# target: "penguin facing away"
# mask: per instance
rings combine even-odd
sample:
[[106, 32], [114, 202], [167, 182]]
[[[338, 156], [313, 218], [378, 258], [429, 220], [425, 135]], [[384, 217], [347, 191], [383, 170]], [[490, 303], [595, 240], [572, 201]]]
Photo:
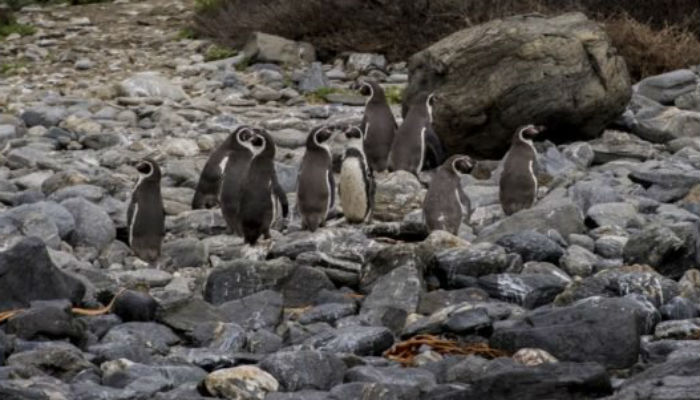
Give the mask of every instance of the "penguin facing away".
[[255, 148], [255, 152], [246, 176], [240, 197], [240, 203], [239, 214], [241, 229], [245, 242], [254, 246], [260, 236], [270, 239], [270, 226], [279, 217], [287, 217], [288, 205], [286, 195], [279, 184], [274, 166], [275, 145], [270, 135], [262, 129], [255, 129], [255, 136], [251, 142]]
[[360, 223], [370, 219], [374, 204], [375, 185], [372, 167], [370, 166], [363, 150], [363, 133], [359, 127], [351, 126], [343, 132], [348, 141], [343, 157], [338, 188], [338, 192], [344, 215], [347, 221], [351, 223]]
[[329, 211], [333, 208], [335, 197], [335, 183], [332, 170], [332, 156], [330, 148], [330, 143], [334, 135], [330, 127], [322, 126], [313, 129], [307, 137], [306, 148], [299, 171], [297, 188], [297, 205], [302, 221], [302, 229], [314, 231], [319, 227], [324, 225]]
[[192, 202], [192, 209], [213, 208], [219, 205], [219, 195], [224, 168], [226, 164], [228, 155], [233, 144], [232, 142], [238, 140], [245, 142], [249, 141], [252, 136], [250, 127], [246, 126], [241, 126], [236, 129], [224, 142], [211, 153], [201, 173]]
[[241, 195], [252, 159], [256, 152], [262, 151], [262, 141], [258, 141], [257, 147], [252, 143], [255, 136], [253, 128], [247, 126], [239, 129], [232, 135], [232, 139], [225, 142], [227, 151], [226, 155], [220, 164], [223, 170], [222, 175], [219, 194], [219, 202], [221, 206], [221, 210], [230, 232], [238, 235], [242, 235], [241, 228], [239, 222], [239, 208]]
[[445, 230], [457, 236], [462, 219], [468, 220], [471, 212], [471, 202], [462, 189], [460, 175], [471, 173], [474, 163], [470, 157], [463, 155], [454, 155], [444, 162], [435, 175], [431, 182], [423, 204], [423, 209], [426, 225], [430, 231], [439, 230]]
[[434, 105], [434, 97], [432, 93], [423, 93], [415, 98], [402, 124], [395, 135], [389, 156], [389, 167], [390, 171], [403, 170], [408, 171], [418, 175], [422, 170], [435, 168], [441, 165], [445, 159], [445, 153], [441, 141], [432, 128], [432, 109]]
[[393, 114], [385, 96], [383, 88], [375, 81], [368, 80], [359, 82], [361, 94], [369, 96], [365, 104], [364, 115], [360, 127], [363, 134], [365, 154], [371, 168], [375, 171], [381, 172], [387, 169], [388, 158], [397, 128], [397, 124]]
[[127, 225], [129, 237], [129, 245], [137, 256], [145, 261], [152, 262], [156, 261], [160, 256], [162, 243], [165, 233], [164, 223], [165, 219], [165, 213], [162, 200], [160, 183], [161, 179], [161, 171], [158, 165], [153, 159], [145, 158], [136, 167], [139, 173], [139, 178], [132, 193], [130, 202], [127, 209]]
[[537, 154], [531, 139], [546, 129], [541, 126], [528, 125], [519, 128], [513, 136], [511, 146], [505, 157], [499, 184], [499, 200], [506, 215], [511, 215], [521, 210], [529, 208], [536, 202], [538, 183], [534, 170]]

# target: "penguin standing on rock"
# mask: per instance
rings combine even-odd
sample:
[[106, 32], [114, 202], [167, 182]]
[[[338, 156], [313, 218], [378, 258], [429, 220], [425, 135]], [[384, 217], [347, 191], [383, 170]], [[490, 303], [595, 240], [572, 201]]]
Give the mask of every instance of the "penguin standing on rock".
[[306, 151], [303, 157], [298, 177], [297, 205], [302, 221], [302, 229], [307, 229], [313, 232], [320, 226], [324, 226], [328, 213], [334, 207], [335, 193], [335, 183], [332, 170], [332, 156], [330, 146], [334, 133], [329, 126], [322, 126], [313, 129], [306, 139]]
[[262, 129], [255, 129], [255, 136], [251, 141], [255, 150], [255, 154], [250, 164], [240, 198], [239, 216], [241, 229], [245, 242], [254, 246], [261, 235], [266, 239], [270, 239], [270, 226], [280, 216], [286, 217], [288, 212], [288, 204], [286, 195], [279, 184], [274, 166], [275, 145], [270, 135]]
[[424, 169], [431, 169], [439, 166], [445, 161], [445, 153], [440, 140], [434, 131], [432, 125], [432, 110], [434, 103], [434, 94], [423, 93], [415, 98], [401, 126], [398, 130], [394, 138], [389, 157], [389, 167], [390, 171], [403, 170], [408, 171], [417, 175]]
[[229, 153], [234, 146], [236, 141], [240, 143], [249, 141], [252, 136], [252, 131], [250, 127], [246, 126], [241, 126], [234, 132], [217, 148], [210, 155], [201, 173], [196, 189], [192, 204], [192, 209], [213, 208], [219, 205], [219, 197], [222, 177], [224, 168], [228, 160]]
[[233, 133], [230, 138], [225, 141], [226, 156], [220, 162], [220, 167], [222, 171], [222, 175], [219, 193], [219, 202], [221, 206], [221, 210], [230, 232], [238, 235], [242, 235], [241, 228], [239, 222], [239, 210], [241, 194], [244, 187], [251, 161], [256, 152], [262, 151], [261, 142], [257, 148], [252, 142], [255, 137], [254, 131], [252, 127], [245, 126], [240, 128]]
[[139, 258], [152, 263], [157, 260], [161, 252], [161, 246], [165, 233], [164, 223], [165, 215], [160, 185], [161, 177], [161, 171], [158, 165], [153, 159], [145, 158], [136, 167], [139, 173], [139, 178], [134, 188], [127, 211], [127, 224], [130, 247]]
[[361, 94], [369, 96], [366, 102], [363, 119], [360, 128], [363, 133], [364, 147], [368, 162], [371, 168], [376, 171], [381, 172], [387, 169], [388, 158], [397, 128], [397, 124], [393, 114], [385, 96], [383, 88], [376, 81], [361, 81], [359, 84]]
[[456, 235], [463, 219], [468, 219], [470, 215], [470, 200], [462, 190], [460, 175], [471, 173], [474, 163], [470, 157], [463, 155], [456, 155], [449, 158], [438, 170], [431, 182], [423, 204], [423, 209], [426, 225], [430, 231], [439, 230], [444, 230]]
[[347, 221], [353, 223], [360, 223], [370, 219], [374, 203], [375, 184], [372, 170], [363, 150], [363, 133], [359, 127], [350, 126], [344, 133], [348, 141], [343, 157], [338, 188], [338, 192], [344, 215]]
[[512, 140], [511, 146], [505, 157], [499, 184], [499, 199], [505, 214], [510, 215], [524, 209], [529, 208], [536, 202], [538, 183], [534, 170], [537, 154], [533, 144], [532, 139], [546, 129], [541, 126], [528, 125], [518, 128]]

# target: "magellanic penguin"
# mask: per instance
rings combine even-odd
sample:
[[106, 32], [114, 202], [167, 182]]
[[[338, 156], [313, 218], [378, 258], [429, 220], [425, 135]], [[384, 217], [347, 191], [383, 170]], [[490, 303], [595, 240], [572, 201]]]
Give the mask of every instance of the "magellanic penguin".
[[287, 217], [288, 211], [288, 202], [285, 194], [278, 182], [274, 165], [275, 145], [270, 135], [262, 129], [255, 129], [255, 136], [251, 141], [254, 148], [254, 155], [244, 181], [245, 183], [241, 189], [239, 215], [241, 229], [245, 242], [254, 246], [261, 235], [267, 239], [270, 238], [270, 225], [279, 217]]
[[230, 232], [238, 235], [242, 235], [241, 227], [239, 223], [239, 210], [241, 195], [252, 159], [256, 152], [262, 151], [261, 140], [256, 148], [252, 142], [255, 136], [253, 127], [245, 126], [237, 130], [232, 136], [231, 140], [226, 141], [226, 155], [220, 163], [223, 170], [219, 193], [219, 202], [221, 206], [221, 210]]
[[381, 172], [387, 169], [388, 158], [397, 128], [397, 124], [386, 98], [383, 88], [376, 81], [366, 80], [359, 82], [361, 94], [369, 96], [365, 104], [364, 115], [360, 127], [363, 133], [364, 145], [365, 154], [371, 168], [376, 171]]
[[201, 173], [192, 202], [192, 209], [213, 208], [219, 205], [219, 197], [222, 177], [224, 168], [228, 160], [230, 149], [234, 146], [236, 141], [240, 143], [249, 141], [252, 137], [252, 131], [250, 126], [240, 126], [218, 147], [211, 153]]
[[347, 139], [347, 143], [342, 162], [338, 190], [340, 201], [346, 220], [351, 223], [360, 223], [370, 219], [374, 204], [375, 184], [372, 169], [363, 150], [363, 133], [358, 126], [349, 126], [344, 133]]
[[146, 158], [136, 166], [139, 173], [139, 178], [134, 188], [127, 211], [127, 221], [130, 247], [139, 258], [152, 263], [157, 260], [161, 252], [161, 246], [165, 231], [164, 225], [165, 215], [160, 185], [161, 177], [161, 171], [154, 159]]
[[499, 199], [505, 214], [509, 215], [530, 207], [535, 203], [537, 196], [538, 181], [534, 171], [537, 155], [531, 139], [544, 130], [544, 127], [531, 125], [527, 125], [519, 128], [513, 137], [510, 149], [505, 157], [499, 184]]
[[445, 161], [445, 153], [441, 141], [434, 131], [432, 125], [432, 110], [434, 103], [434, 94], [423, 93], [415, 98], [402, 124], [395, 135], [389, 156], [389, 167], [390, 171], [403, 170], [408, 171], [417, 175], [424, 169], [431, 169], [439, 166]]
[[470, 157], [463, 155], [454, 155], [444, 162], [432, 179], [423, 204], [423, 209], [426, 225], [430, 231], [439, 230], [445, 230], [457, 236], [462, 219], [468, 220], [471, 212], [469, 199], [462, 189], [460, 175], [471, 173], [474, 163]]
[[332, 128], [325, 126], [313, 128], [307, 138], [305, 153], [302, 160], [298, 177], [297, 194], [297, 207], [302, 219], [302, 229], [314, 231], [319, 227], [324, 225], [329, 211], [334, 207], [335, 193], [335, 183], [332, 170], [332, 158], [330, 143], [334, 135]]

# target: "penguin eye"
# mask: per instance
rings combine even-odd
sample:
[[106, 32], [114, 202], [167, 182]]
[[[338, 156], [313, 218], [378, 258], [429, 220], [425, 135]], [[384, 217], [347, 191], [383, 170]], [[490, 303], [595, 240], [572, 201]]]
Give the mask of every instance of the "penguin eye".
[[326, 130], [322, 130], [318, 132], [317, 131], [316, 137], [318, 142], [320, 143], [324, 142], [329, 139], [330, 135], [330, 131]]

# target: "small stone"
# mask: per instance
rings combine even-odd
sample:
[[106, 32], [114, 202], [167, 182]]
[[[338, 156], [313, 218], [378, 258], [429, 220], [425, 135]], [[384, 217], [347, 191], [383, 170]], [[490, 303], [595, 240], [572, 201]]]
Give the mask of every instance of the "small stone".
[[273, 376], [258, 367], [252, 366], [241, 366], [233, 368], [221, 369], [209, 374], [204, 380], [204, 384], [208, 392], [212, 395], [232, 400], [264, 400], [268, 393], [275, 392], [279, 389], [279, 383]]
[[74, 65], [77, 70], [88, 70], [94, 67], [94, 65], [95, 65], [93, 61], [87, 58], [82, 58], [78, 60], [77, 60]]

